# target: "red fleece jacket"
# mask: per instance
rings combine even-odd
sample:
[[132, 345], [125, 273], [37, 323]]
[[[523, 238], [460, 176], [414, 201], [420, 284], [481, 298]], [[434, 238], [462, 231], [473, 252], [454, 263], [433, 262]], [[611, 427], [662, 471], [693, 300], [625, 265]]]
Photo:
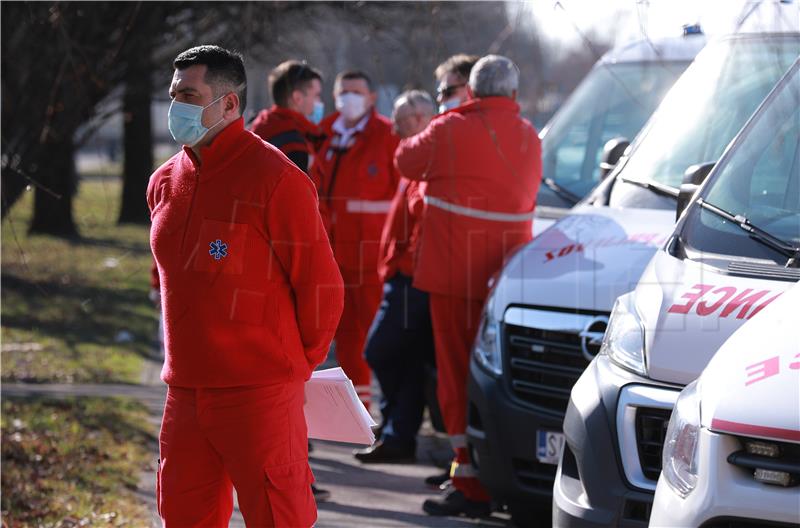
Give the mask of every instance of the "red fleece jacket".
[[325, 356], [343, 309], [343, 283], [319, 214], [316, 193], [311, 180], [276, 149], [245, 129], [241, 118], [219, 133], [210, 146], [201, 149], [202, 165], [190, 148], [184, 148], [158, 169], [151, 177], [146, 195], [152, 218], [151, 245], [158, 269], [164, 318], [166, 356], [161, 378], [169, 385], [188, 387], [228, 387], [305, 380]]

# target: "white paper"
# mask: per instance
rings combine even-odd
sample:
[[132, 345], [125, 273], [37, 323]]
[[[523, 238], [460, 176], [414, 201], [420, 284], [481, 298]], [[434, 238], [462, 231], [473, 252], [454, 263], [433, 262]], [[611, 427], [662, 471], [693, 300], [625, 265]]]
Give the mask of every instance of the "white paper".
[[341, 368], [334, 368], [314, 372], [305, 385], [305, 402], [304, 409], [309, 438], [367, 445], [374, 443], [375, 438], [371, 428], [377, 425], [359, 398], [352, 383]]

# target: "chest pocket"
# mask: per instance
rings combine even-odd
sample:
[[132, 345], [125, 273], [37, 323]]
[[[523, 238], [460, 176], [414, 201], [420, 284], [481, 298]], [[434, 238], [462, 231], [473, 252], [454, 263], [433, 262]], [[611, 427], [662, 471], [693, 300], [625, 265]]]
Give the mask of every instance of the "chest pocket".
[[248, 225], [204, 219], [201, 225], [199, 233], [193, 261], [193, 270], [200, 272], [239, 275], [243, 273], [245, 258]]

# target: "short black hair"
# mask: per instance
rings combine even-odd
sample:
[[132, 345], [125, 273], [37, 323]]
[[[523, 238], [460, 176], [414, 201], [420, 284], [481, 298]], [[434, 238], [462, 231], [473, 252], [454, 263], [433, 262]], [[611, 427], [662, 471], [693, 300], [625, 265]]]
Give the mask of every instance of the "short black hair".
[[317, 70], [307, 65], [306, 61], [289, 60], [282, 63], [272, 70], [268, 77], [268, 86], [273, 100], [275, 104], [282, 107], [286, 107], [291, 94], [296, 90], [305, 90], [312, 81], [316, 79], [322, 82], [323, 80], [321, 73]]
[[440, 80], [448, 74], [451, 73], [462, 78], [464, 82], [468, 82], [471, 70], [480, 57], [475, 55], [461, 54], [453, 55], [438, 66], [435, 71], [435, 76], [436, 80]]
[[343, 80], [356, 80], [360, 79], [365, 81], [370, 92], [374, 91], [373, 90], [373, 86], [371, 78], [364, 72], [360, 70], [345, 70], [337, 75], [335, 82], [335, 85], [340, 85]]
[[246, 84], [246, 76], [243, 57], [239, 52], [230, 50], [214, 45], [201, 45], [186, 50], [177, 55], [173, 62], [173, 67], [177, 70], [183, 70], [195, 65], [205, 65], [207, 69], [204, 80], [215, 89], [215, 96], [221, 95], [217, 88], [222, 84], [226, 85], [225, 89], [233, 88], [240, 100], [240, 115], [242, 115], [246, 106], [247, 91]]

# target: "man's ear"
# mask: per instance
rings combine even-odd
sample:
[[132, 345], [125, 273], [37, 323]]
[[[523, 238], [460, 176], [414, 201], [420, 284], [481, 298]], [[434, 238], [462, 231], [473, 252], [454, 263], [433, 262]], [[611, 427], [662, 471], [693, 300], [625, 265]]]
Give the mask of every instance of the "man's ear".
[[471, 100], [476, 98], [474, 94], [470, 85], [468, 83], [466, 86], [466, 90], [468, 98], [468, 100]]
[[232, 93], [227, 94], [223, 100], [224, 104], [224, 110], [223, 117], [227, 119], [234, 115], [239, 115], [240, 103], [239, 95], [235, 92], [230, 92]]
[[373, 108], [376, 104], [377, 100], [378, 97], [377, 92], [370, 92], [368, 100], [369, 100], [371, 108], [372, 106]]
[[515, 101], [516, 101], [517, 97], [517, 90], [513, 90], [512, 92], [511, 99]]

